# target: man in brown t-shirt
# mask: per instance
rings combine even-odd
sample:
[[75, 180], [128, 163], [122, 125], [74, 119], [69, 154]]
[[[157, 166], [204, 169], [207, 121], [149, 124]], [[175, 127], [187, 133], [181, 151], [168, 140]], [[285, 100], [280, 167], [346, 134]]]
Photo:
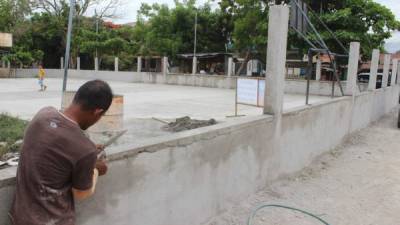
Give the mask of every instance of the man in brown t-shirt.
[[104, 81], [94, 80], [86, 83], [80, 87], [75, 96], [73, 102], [64, 112], [60, 112], [54, 108], [48, 107], [40, 110], [30, 123], [25, 133], [17, 175], [15, 198], [10, 213], [10, 218], [13, 225], [75, 225], [75, 220], [74, 202], [91, 196], [94, 192], [98, 176], [106, 173], [106, 163], [97, 161], [98, 147], [87, 138], [82, 130], [85, 130], [97, 122], [108, 109], [111, 104], [113, 96], [111, 88]]

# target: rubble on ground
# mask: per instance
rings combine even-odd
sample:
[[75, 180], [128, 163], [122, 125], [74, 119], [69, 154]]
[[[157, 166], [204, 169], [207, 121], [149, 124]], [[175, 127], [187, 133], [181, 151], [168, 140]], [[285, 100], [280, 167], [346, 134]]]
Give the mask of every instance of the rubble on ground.
[[217, 124], [217, 122], [215, 119], [205, 120], [199, 120], [191, 119], [190, 117], [186, 116], [187, 117], [177, 118], [175, 122], [168, 123], [168, 124], [162, 127], [162, 129], [167, 131], [174, 132], [180, 132], [182, 131], [194, 129], [202, 127], [209, 126]]

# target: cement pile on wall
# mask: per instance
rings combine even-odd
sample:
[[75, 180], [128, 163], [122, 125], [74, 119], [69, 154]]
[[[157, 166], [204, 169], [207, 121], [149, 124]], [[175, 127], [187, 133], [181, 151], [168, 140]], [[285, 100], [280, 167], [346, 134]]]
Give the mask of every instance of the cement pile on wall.
[[192, 119], [189, 117], [183, 117], [181, 118], [177, 118], [175, 122], [168, 123], [168, 124], [162, 127], [162, 129], [167, 131], [174, 132], [180, 132], [182, 131], [194, 129], [202, 127], [209, 126], [217, 124], [216, 120], [215, 119], [205, 120], [198, 120]]

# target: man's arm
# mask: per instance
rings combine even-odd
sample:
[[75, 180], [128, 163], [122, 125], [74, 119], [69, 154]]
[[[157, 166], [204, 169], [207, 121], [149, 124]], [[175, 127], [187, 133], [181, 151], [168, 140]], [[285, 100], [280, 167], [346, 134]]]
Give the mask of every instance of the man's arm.
[[72, 192], [75, 200], [76, 200], [80, 201], [85, 199], [93, 195], [94, 194], [97, 182], [97, 181], [99, 174], [98, 170], [95, 168], [93, 171], [92, 183], [92, 187], [90, 189], [86, 190], [80, 190], [73, 188], [72, 187]]

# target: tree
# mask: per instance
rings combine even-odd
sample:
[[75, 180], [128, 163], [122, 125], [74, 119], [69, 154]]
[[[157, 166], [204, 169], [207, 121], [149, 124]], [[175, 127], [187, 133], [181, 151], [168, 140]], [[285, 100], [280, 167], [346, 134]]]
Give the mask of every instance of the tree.
[[193, 52], [194, 44], [195, 17], [197, 12], [198, 18], [198, 33], [197, 52], [218, 52], [225, 51], [225, 44], [227, 41], [224, 30], [225, 29], [221, 12], [212, 10], [211, 6], [207, 4], [197, 8], [195, 4], [195, 0], [181, 2], [175, 0], [175, 7], [170, 9], [167, 5], [153, 4], [154, 5], [143, 4], [139, 12], [138, 20], [134, 29], [135, 37], [135, 41], [141, 44], [138, 53], [142, 55], [165, 55], [170, 57], [174, 57], [179, 53], [188, 53]]
[[[115, 16], [117, 8], [123, 4], [122, 0], [76, 0], [76, 17], [85, 16], [88, 11], [91, 10], [96, 11], [99, 18], [111, 18]], [[69, 4], [69, 0], [32, 0], [31, 3], [32, 8], [45, 11], [47, 13], [56, 15], [61, 17], [64, 12], [65, 8], [68, 8]]]
[[[344, 53], [340, 46], [332, 36], [319, 21], [319, 17], [347, 48], [352, 41], [360, 41], [362, 47], [361, 51], [364, 56], [369, 57], [373, 48], [381, 48], [383, 51], [384, 41], [391, 36], [392, 31], [400, 29], [400, 23], [389, 9], [371, 0], [331, 0], [321, 1], [305, 0], [316, 13], [310, 15], [311, 20], [332, 52]], [[254, 52], [263, 53], [265, 52], [267, 41], [268, 5], [272, 2], [278, 4], [291, 2], [288, 0], [283, 1], [255, 0], [221, 0], [220, 7], [227, 22], [227, 29], [231, 31], [234, 47], [240, 54], [246, 52], [246, 58]], [[299, 39], [296, 34], [290, 33], [289, 45], [296, 47], [300, 47], [305, 53], [310, 46], [307, 46], [304, 41]], [[317, 37], [310, 32], [306, 36], [315, 42]]]
[[227, 25], [228, 31], [232, 37], [234, 49], [238, 52], [244, 55], [244, 62], [239, 69], [238, 74], [242, 71], [247, 62], [256, 55], [262, 55], [258, 58], [264, 59], [267, 44], [268, 26], [268, 8], [269, 0], [221, 0], [220, 5], [221, 10], [225, 15], [225, 20]]
[[30, 13], [30, 9], [29, 5], [28, 0], [0, 0], [0, 31], [5, 32], [12, 32], [14, 27], [18, 25], [25, 17], [27, 15]]
[[343, 51], [334, 39], [318, 20], [315, 16], [319, 16], [324, 23], [331, 29], [342, 43], [347, 47], [349, 46], [350, 42], [357, 41], [361, 43], [361, 52], [363, 56], [369, 58], [374, 48], [379, 48], [384, 51], [385, 40], [391, 37], [392, 31], [400, 29], [400, 21], [397, 21], [391, 10], [371, 0], [338, 0], [320, 1], [318, 2], [309, 0], [310, 6], [316, 13], [312, 17], [314, 23], [329, 47], [335, 52], [344, 53]]

